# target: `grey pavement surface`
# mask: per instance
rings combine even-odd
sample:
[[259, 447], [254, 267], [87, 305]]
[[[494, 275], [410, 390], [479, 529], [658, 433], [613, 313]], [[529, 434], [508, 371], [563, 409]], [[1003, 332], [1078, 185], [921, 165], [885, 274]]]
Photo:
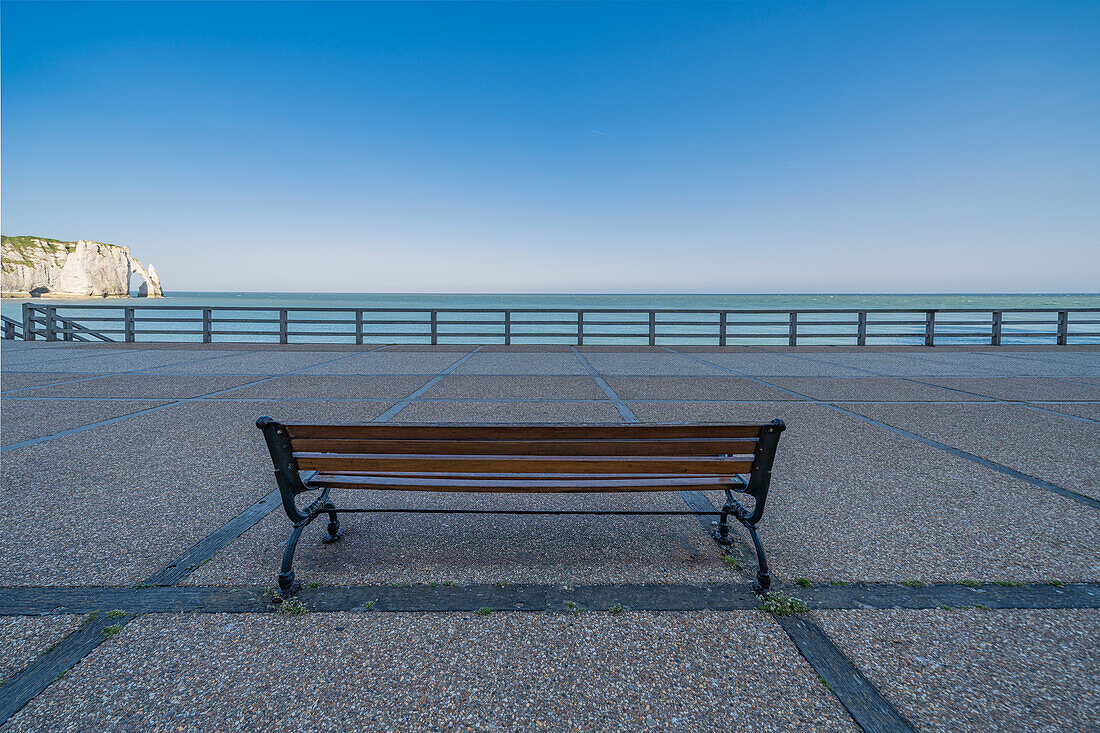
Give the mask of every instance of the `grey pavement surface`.
[[[1007, 583], [1100, 582], [1100, 508], [1023, 480], [1030, 476], [1084, 496], [1100, 497], [1100, 348], [717, 348], [413, 347], [127, 344], [88, 345], [5, 342], [0, 346], [0, 436], [5, 447], [0, 474], [0, 588], [131, 586], [154, 574], [274, 489], [269, 459], [253, 420], [262, 413], [290, 422], [570, 422], [787, 420], [761, 533], [777, 583], [950, 582], [965, 579]], [[366, 614], [142, 616], [30, 701], [10, 729], [302, 728], [305, 720], [317, 727], [539, 729], [577, 728], [711, 730], [854, 729], [848, 713], [772, 619], [750, 611], [618, 614]], [[917, 729], [1087, 730], [1100, 728], [1096, 714], [1096, 611], [818, 611], [814, 617], [833, 641]], [[746, 580], [693, 517], [394, 515], [345, 515], [346, 536], [336, 545], [321, 545], [322, 523], [307, 528], [295, 559], [301, 581], [327, 585], [523, 583], [728, 583]], [[278, 507], [182, 579], [183, 586], [272, 586], [289, 525]], [[535, 497], [343, 492], [336, 499], [363, 506], [686, 509], [679, 494]], [[12, 674], [77, 626], [81, 619], [44, 608], [45, 617], [5, 617], [0, 674]]]
[[24, 668], [47, 650], [81, 625], [82, 617], [71, 614], [46, 616], [14, 616], [0, 617], [0, 684]]
[[1100, 648], [1097, 644], [1100, 610], [1005, 610], [953, 609], [937, 610], [830, 611], [814, 613], [822, 627], [859, 666], [864, 673], [920, 730], [948, 732], [966, 730], [1065, 731], [1097, 730], [1100, 705]]
[[[727, 731], [734, 720], [739, 730], [856, 731], [855, 725], [776, 624], [763, 614], [749, 611], [732, 613], [512, 614], [325, 614], [290, 618], [273, 615], [150, 615], [130, 624], [22, 710], [9, 724], [13, 732], [69, 728], [123, 731], [152, 729], [322, 731], [369, 730], [644, 730]], [[105, 678], [125, 674], [126, 685], [104, 685]]]

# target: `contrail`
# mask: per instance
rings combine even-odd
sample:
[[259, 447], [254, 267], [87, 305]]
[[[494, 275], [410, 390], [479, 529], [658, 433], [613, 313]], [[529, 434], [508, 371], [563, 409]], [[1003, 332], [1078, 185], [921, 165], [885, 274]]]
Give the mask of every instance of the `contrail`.
[[599, 130], [593, 129], [590, 128], [590, 131], [597, 134], [609, 137], [614, 137], [614, 136], [608, 133]]

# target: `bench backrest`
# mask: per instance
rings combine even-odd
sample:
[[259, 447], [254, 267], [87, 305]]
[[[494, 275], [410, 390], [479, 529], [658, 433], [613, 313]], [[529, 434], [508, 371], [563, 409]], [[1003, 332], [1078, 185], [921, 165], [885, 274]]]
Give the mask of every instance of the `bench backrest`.
[[282, 424], [263, 416], [256, 423], [264, 431], [280, 483], [295, 494], [307, 489], [297, 472], [312, 471], [327, 475], [422, 476], [427, 473], [438, 479], [469, 478], [471, 474], [521, 475], [526, 479], [582, 478], [710, 476], [731, 478], [738, 474], [750, 474], [749, 489], [766, 489], [779, 436], [785, 426], [780, 419], [767, 423], [727, 424], [466, 424], [344, 425]]

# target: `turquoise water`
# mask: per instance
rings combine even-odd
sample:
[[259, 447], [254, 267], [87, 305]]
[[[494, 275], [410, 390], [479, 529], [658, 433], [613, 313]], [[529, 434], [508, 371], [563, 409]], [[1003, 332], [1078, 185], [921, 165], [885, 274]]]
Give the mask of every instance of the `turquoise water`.
[[[1100, 294], [702, 294], [428, 294], [172, 292], [162, 299], [31, 299], [38, 305], [114, 305], [109, 313], [65, 310], [63, 314], [81, 319], [107, 315], [117, 318], [124, 306], [164, 305], [229, 309], [247, 307], [278, 308], [376, 308], [607, 309], [793, 310], [836, 309], [902, 309], [914, 311], [913, 315], [879, 317], [883, 319], [920, 321], [922, 310], [949, 308], [1005, 309], [1090, 308], [1098, 312], [1074, 318], [1100, 320]], [[647, 314], [597, 315], [586, 316], [586, 343], [636, 343], [642, 340], [648, 326]], [[799, 321], [799, 343], [854, 343], [854, 315], [802, 315]], [[352, 328], [349, 314], [329, 315], [319, 312], [296, 316], [315, 320], [340, 319], [342, 324], [294, 324], [291, 341], [345, 341]], [[696, 322], [658, 325], [657, 332], [668, 340], [707, 342], [717, 330], [714, 315], [667, 316], [663, 319]], [[1033, 343], [1037, 340], [1013, 335], [1026, 332], [1054, 333], [1053, 314], [1007, 314], [1003, 343]], [[513, 316], [513, 333], [566, 333], [576, 329], [575, 315], [520, 316]], [[501, 319], [500, 313], [440, 316], [440, 332], [453, 334], [439, 342], [470, 340], [461, 333], [502, 332], [502, 326], [451, 323], [447, 320], [483, 321]], [[729, 333], [786, 334], [786, 315], [761, 316], [730, 316]], [[962, 321], [958, 324], [937, 324], [937, 339], [989, 329], [990, 314], [941, 314], [939, 321]], [[908, 335], [873, 339], [872, 343], [916, 343], [923, 337], [923, 324], [877, 326], [872, 316], [868, 333], [904, 333]], [[195, 329], [197, 324], [139, 322], [139, 340], [198, 340], [198, 335], [175, 333], [144, 336], [141, 331], [152, 329], [175, 331]], [[427, 324], [374, 324], [366, 329], [395, 333], [427, 334]], [[222, 330], [278, 330], [277, 322], [256, 324], [218, 323]], [[22, 299], [5, 299], [0, 307], [4, 315], [20, 321]], [[219, 312], [219, 317], [277, 320], [277, 314], [238, 312]], [[540, 343], [569, 340], [559, 337], [534, 335], [514, 338], [513, 343]], [[420, 315], [383, 313], [366, 316], [373, 320], [427, 319]], [[1070, 334], [1100, 331], [1100, 325], [1074, 324], [1071, 317]], [[853, 333], [852, 340], [814, 338], [814, 333]], [[423, 336], [394, 336], [379, 340], [400, 343], [423, 341]], [[730, 339], [730, 343], [777, 343], [775, 338]], [[949, 343], [983, 343], [989, 338], [958, 336]], [[600, 332], [639, 334], [631, 339], [600, 338]], [[273, 340], [269, 337], [241, 335], [214, 340]], [[562, 324], [522, 325], [523, 318], [557, 321]], [[748, 320], [784, 321], [773, 325], [735, 325]], [[1072, 343], [1100, 343], [1100, 337], [1079, 336]], [[1012, 325], [1011, 320], [1041, 320], [1045, 323]], [[604, 327], [593, 322], [601, 319], [625, 322]], [[845, 325], [814, 325], [815, 321], [845, 321]], [[471, 340], [492, 343], [502, 338], [480, 337]], [[198, 316], [198, 310], [164, 316]], [[294, 338], [295, 330], [315, 332]]]

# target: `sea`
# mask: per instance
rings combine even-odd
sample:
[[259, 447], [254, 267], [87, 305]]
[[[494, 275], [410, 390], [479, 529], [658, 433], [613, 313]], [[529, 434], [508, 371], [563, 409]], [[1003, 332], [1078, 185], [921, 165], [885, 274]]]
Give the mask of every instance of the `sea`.
[[[912, 320], [911, 325], [876, 325], [873, 315], [868, 330], [873, 344], [921, 343], [924, 331], [921, 311], [936, 309], [1088, 309], [1095, 312], [1070, 315], [1070, 343], [1100, 343], [1100, 335], [1076, 335], [1100, 332], [1100, 293], [1044, 294], [504, 294], [331, 293], [281, 292], [178, 292], [168, 292], [163, 299], [119, 298], [2, 300], [0, 310], [5, 317], [20, 321], [22, 303], [68, 306], [60, 312], [81, 321], [104, 316], [118, 318], [125, 306], [179, 306], [197, 309], [173, 315], [196, 317], [202, 307], [216, 308], [217, 318], [268, 320], [260, 325], [220, 322], [215, 341], [272, 341], [271, 336], [233, 335], [234, 330], [278, 330], [277, 313], [252, 313], [234, 308], [493, 309], [551, 309], [565, 311], [608, 309], [679, 310], [748, 310], [799, 311], [799, 343], [844, 344], [854, 340], [854, 315], [804, 313], [821, 309], [897, 309], [909, 312], [901, 316], [883, 315], [878, 320]], [[585, 343], [638, 343], [648, 331], [648, 314], [586, 314]], [[786, 315], [776, 314], [767, 316], [729, 315], [730, 344], [775, 344], [786, 332]], [[1050, 342], [1055, 332], [1055, 313], [1006, 313], [1002, 344]], [[716, 315], [685, 316], [661, 315], [658, 320], [658, 341], [706, 342], [716, 331]], [[542, 316], [514, 316], [513, 332], [534, 334], [512, 338], [513, 343], [568, 342], [568, 338], [537, 335], [541, 332], [568, 332], [574, 330], [576, 316], [561, 313]], [[502, 319], [499, 313], [440, 315], [440, 343], [470, 341], [493, 343], [500, 338], [462, 336], [488, 330], [478, 322]], [[199, 341], [200, 335], [181, 332], [196, 329], [195, 323], [141, 322], [150, 312], [138, 311], [138, 340]], [[939, 317], [937, 338], [989, 329], [990, 314], [944, 314]], [[292, 324], [290, 341], [346, 341], [351, 325], [341, 324]], [[376, 324], [366, 329], [408, 334], [380, 340], [393, 343], [423, 342], [428, 326], [419, 324]], [[426, 320], [426, 316], [381, 312], [367, 317], [374, 320]], [[298, 318], [317, 320], [352, 318], [349, 314], [335, 315], [320, 312], [294, 315]], [[959, 335], [952, 343], [988, 343], [988, 337]], [[814, 338], [814, 334], [837, 333], [853, 333], [852, 339]], [[556, 323], [522, 326], [523, 318], [561, 322]], [[762, 338], [734, 338], [734, 333], [761, 333]], [[109, 312], [78, 307], [88, 305], [113, 306]], [[635, 334], [621, 338], [601, 336], [600, 332]], [[736, 325], [748, 321], [770, 321], [773, 325]], [[618, 321], [619, 325], [600, 327], [599, 319]], [[102, 328], [116, 328], [118, 324], [100, 321]], [[144, 334], [151, 329], [169, 333]], [[900, 335], [875, 337], [875, 333]], [[294, 335], [308, 329], [309, 335]], [[824, 323], [842, 321], [843, 325]]]

